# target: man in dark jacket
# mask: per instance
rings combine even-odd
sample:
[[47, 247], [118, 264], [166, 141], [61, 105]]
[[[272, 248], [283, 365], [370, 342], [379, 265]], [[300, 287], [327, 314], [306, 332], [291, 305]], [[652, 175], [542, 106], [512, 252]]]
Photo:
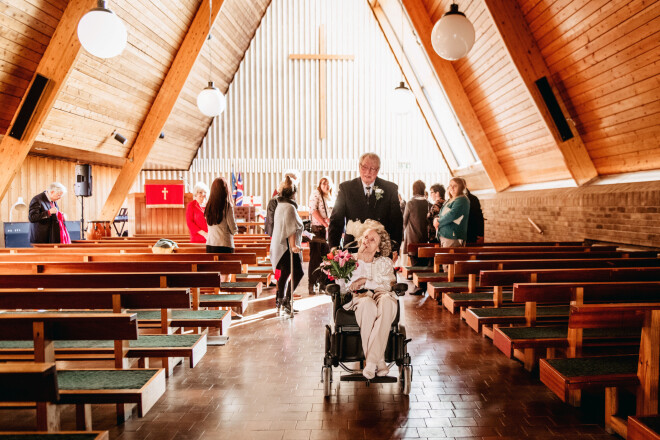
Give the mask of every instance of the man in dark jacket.
[[[397, 244], [392, 249], [398, 249], [401, 244], [403, 232], [403, 218], [398, 199], [398, 186], [392, 182], [381, 179], [377, 177], [380, 167], [380, 158], [374, 153], [365, 153], [359, 159], [359, 171], [360, 177], [340, 184], [337, 199], [331, 214], [328, 233], [328, 241], [331, 248], [338, 247], [346, 224], [350, 220], [358, 220], [363, 222], [368, 219], [376, 220], [381, 223], [389, 234], [392, 241]], [[346, 234], [344, 238], [344, 246], [354, 241], [355, 237]], [[393, 261], [397, 258], [398, 252], [393, 252]]]
[[61, 183], [55, 182], [49, 185], [47, 190], [33, 197], [29, 205], [28, 218], [30, 222], [30, 243], [60, 243], [60, 230], [57, 215], [59, 209], [57, 202], [67, 190]]

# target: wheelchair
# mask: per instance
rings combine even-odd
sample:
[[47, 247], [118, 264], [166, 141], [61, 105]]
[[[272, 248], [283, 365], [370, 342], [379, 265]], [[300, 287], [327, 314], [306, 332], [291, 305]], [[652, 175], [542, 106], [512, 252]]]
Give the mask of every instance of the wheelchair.
[[[324, 387], [324, 393], [326, 397], [330, 396], [333, 377], [333, 368], [340, 367], [348, 373], [340, 376], [340, 381], [366, 381], [368, 387], [370, 382], [377, 383], [394, 383], [398, 381], [403, 394], [407, 395], [410, 393], [413, 370], [410, 356], [407, 352], [407, 345], [412, 339], [406, 339], [406, 331], [401, 312], [401, 303], [397, 300], [397, 313], [391, 328], [385, 354], [385, 361], [391, 368], [395, 363], [398, 367], [398, 378], [393, 376], [377, 376], [369, 381], [360, 373], [364, 365], [365, 357], [361, 343], [360, 329], [357, 323], [354, 310], [344, 310], [343, 306], [351, 296], [341, 294], [339, 284], [328, 284], [325, 292], [332, 297], [333, 306], [332, 310], [333, 324], [326, 325], [325, 338], [325, 355], [321, 374]], [[398, 298], [403, 296], [408, 288], [406, 284], [401, 283], [393, 285], [393, 290]], [[349, 362], [359, 362], [359, 369], [352, 369], [344, 364]]]

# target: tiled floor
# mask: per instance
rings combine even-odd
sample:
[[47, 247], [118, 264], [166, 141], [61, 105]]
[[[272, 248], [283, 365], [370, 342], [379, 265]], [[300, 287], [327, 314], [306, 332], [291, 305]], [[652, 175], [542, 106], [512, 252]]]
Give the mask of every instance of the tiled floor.
[[[397, 384], [373, 384], [367, 388], [364, 383], [339, 383], [336, 371], [332, 398], [325, 400], [320, 379], [324, 342], [324, 326], [329, 320], [329, 300], [327, 296], [306, 297], [296, 303], [301, 311], [293, 320], [274, 317], [274, 297], [267, 292], [252, 304], [246, 317], [231, 327], [229, 344], [222, 347], [210, 347], [206, 356], [194, 369], [179, 365], [167, 383], [168, 391], [144, 418], [130, 420], [122, 426], [116, 426], [112, 406], [94, 407], [94, 428], [110, 429], [111, 438], [130, 439], [376, 439], [400, 438], [549, 439], [616, 439], [602, 430], [602, 402], [596, 399], [587, 412], [564, 405], [534, 376], [525, 372], [519, 363], [505, 358], [488, 340], [482, 338], [427, 297], [405, 296], [408, 336], [414, 339], [409, 346], [414, 366], [413, 388], [410, 397], [401, 395]], [[1, 411], [0, 428], [28, 429], [34, 418], [30, 411], [13, 412]], [[66, 410], [63, 428], [72, 428], [72, 410]], [[306, 291], [306, 284], [302, 284], [299, 291]]]

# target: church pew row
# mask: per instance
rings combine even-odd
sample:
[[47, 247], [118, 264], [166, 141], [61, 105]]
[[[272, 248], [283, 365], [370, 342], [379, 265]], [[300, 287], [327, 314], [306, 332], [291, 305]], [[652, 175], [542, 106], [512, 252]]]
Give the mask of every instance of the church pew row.
[[[101, 253], [138, 253], [142, 254], [151, 252], [151, 247], [143, 246], [134, 247], [136, 246], [124, 245], [126, 246], [100, 247], [93, 246], [81, 247], [63, 247], [55, 248], [51, 247], [35, 248], [0, 248], [0, 254], [21, 254], [32, 253], [36, 254], [51, 253], [59, 254], [64, 253], [69, 253], [78, 254], [87, 252], [96, 254]], [[236, 248], [236, 253], [253, 253], [260, 259], [266, 258], [269, 254], [269, 246], [241, 246]], [[205, 254], [205, 248], [201, 247], [183, 247], [172, 250], [176, 254]]]
[[[581, 246], [588, 245], [584, 242], [576, 241], [568, 241], [564, 242], [556, 241], [554, 242], [549, 241], [545, 242], [487, 242], [480, 245], [481, 247], [502, 246], [514, 246], [518, 247], [535, 246]], [[419, 256], [418, 250], [422, 248], [441, 248], [440, 243], [409, 243], [405, 253], [415, 256]]]
[[[0, 274], [0, 286], [13, 289], [22, 288], [109, 288], [120, 289], [176, 287], [191, 288], [193, 296], [192, 302], [194, 310], [188, 311], [184, 310], [175, 312], [172, 321], [173, 326], [206, 328], [211, 327], [217, 328], [223, 336], [229, 328], [231, 317], [225, 310], [202, 311], [198, 313], [200, 288], [219, 288], [221, 284], [218, 272], [162, 273], [156, 272], [132, 273], [118, 272], [116, 273], [74, 273], [52, 274]], [[148, 320], [153, 327], [153, 320], [150, 316]]]
[[[555, 349], [567, 350], [569, 346], [568, 329], [567, 325], [553, 326], [534, 326], [534, 305], [548, 303], [557, 304], [643, 302], [660, 302], [660, 281], [653, 282], [592, 282], [520, 284], [513, 284], [513, 303], [525, 303], [525, 327], [498, 327], [493, 330], [493, 344], [509, 357], [515, 357], [521, 360], [528, 372], [534, 368], [542, 352], [546, 351], [546, 357], [555, 357]], [[586, 330], [584, 334], [584, 339], [595, 346], [606, 347], [629, 345], [630, 332], [612, 333], [595, 332]], [[620, 339], [611, 344], [603, 341], [616, 337]], [[638, 340], [638, 334], [633, 336]]]
[[[170, 334], [170, 328], [176, 325], [176, 311], [171, 313], [170, 309], [187, 309], [190, 305], [190, 289], [160, 289], [51, 289], [47, 290], [31, 289], [0, 289], [0, 309], [30, 309], [111, 310], [116, 313], [122, 313], [131, 308], [158, 309], [160, 314], [160, 335], [140, 335], [138, 340], [129, 342], [127, 349], [121, 354], [121, 359], [115, 359], [116, 366], [123, 364], [123, 358], [138, 358], [141, 364], [146, 364], [145, 359], [154, 358], [185, 358], [189, 360], [189, 364], [192, 369], [206, 353], [207, 345], [206, 335], [184, 335]], [[88, 339], [83, 342], [61, 341], [55, 342], [55, 353], [58, 360], [113, 359], [116, 354], [112, 343]], [[33, 346], [25, 341], [2, 341], [0, 345], [0, 359], [34, 359]], [[169, 363], [167, 359], [163, 359], [163, 365], [166, 369]]]
[[[57, 371], [59, 391], [59, 403], [77, 405], [76, 416], [77, 429], [91, 430], [91, 404], [117, 404], [118, 423], [125, 421], [125, 404], [137, 404], [138, 416], [143, 417], [165, 392], [165, 373], [163, 369], [135, 369], [107, 368], [105, 369], [62, 369]], [[14, 340], [33, 341], [35, 362], [54, 362], [54, 340], [83, 340], [88, 338], [115, 341], [115, 351], [125, 351], [128, 340], [135, 340], [138, 336], [136, 314], [100, 313], [58, 313], [2, 312], [0, 316], [0, 340]], [[37, 405], [37, 420], [45, 422], [37, 428], [45, 430], [53, 429], [59, 424], [53, 417], [58, 418], [52, 407]]]
[[[0, 402], [35, 402], [43, 408], [39, 412], [41, 419], [36, 422], [45, 429], [55, 429], [57, 420], [52, 420], [52, 425], [48, 426], [51, 419], [47, 417], [49, 413], [53, 414], [58, 411], [50, 405], [56, 403], [60, 397], [55, 363], [50, 362], [46, 363], [10, 363], [0, 364]], [[108, 439], [108, 431], [60, 431], [56, 433], [45, 431], [19, 432], [0, 432], [0, 439], [17, 439], [24, 438], [89, 440], [94, 439]]]
[[[491, 271], [481, 271], [480, 280], [481, 287], [493, 287], [493, 308], [469, 308], [464, 311], [464, 317], [467, 324], [474, 330], [492, 339], [493, 335], [492, 326], [522, 324], [529, 321], [525, 313], [525, 307], [507, 307], [500, 310], [496, 310], [503, 304], [503, 288], [518, 283], [599, 281], [604, 282], [629, 281], [660, 281], [660, 268], [656, 267], [618, 268], [559, 269], [535, 269]], [[528, 313], [535, 313], [534, 323], [541, 321], [555, 322], [567, 319], [568, 305], [549, 307], [545, 309], [533, 307]]]
[[540, 380], [563, 401], [570, 404], [578, 403], [580, 390], [599, 389], [605, 390], [605, 426], [625, 438], [627, 434], [627, 424], [625, 419], [617, 416], [620, 392], [624, 389], [632, 387], [635, 391], [636, 397], [635, 415], [644, 416], [658, 413], [657, 393], [659, 380], [658, 373], [660, 366], [660, 303], [627, 303], [619, 304], [571, 305], [568, 327], [574, 331], [593, 329], [634, 328], [641, 329], [640, 349], [637, 355], [584, 357], [561, 359], [541, 359], [540, 364]]

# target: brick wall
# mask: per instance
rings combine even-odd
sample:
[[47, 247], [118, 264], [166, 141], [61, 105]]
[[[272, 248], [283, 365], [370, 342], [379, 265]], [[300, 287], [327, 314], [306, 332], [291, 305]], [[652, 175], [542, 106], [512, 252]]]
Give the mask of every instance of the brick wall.
[[[569, 188], [546, 190], [512, 192], [497, 194], [487, 194], [480, 197], [486, 223], [485, 241], [531, 241], [560, 240], [567, 241], [588, 239], [637, 245], [660, 247], [660, 181], [649, 182], [592, 186], [584, 188]], [[541, 236], [528, 221], [528, 216], [544, 231]]]

